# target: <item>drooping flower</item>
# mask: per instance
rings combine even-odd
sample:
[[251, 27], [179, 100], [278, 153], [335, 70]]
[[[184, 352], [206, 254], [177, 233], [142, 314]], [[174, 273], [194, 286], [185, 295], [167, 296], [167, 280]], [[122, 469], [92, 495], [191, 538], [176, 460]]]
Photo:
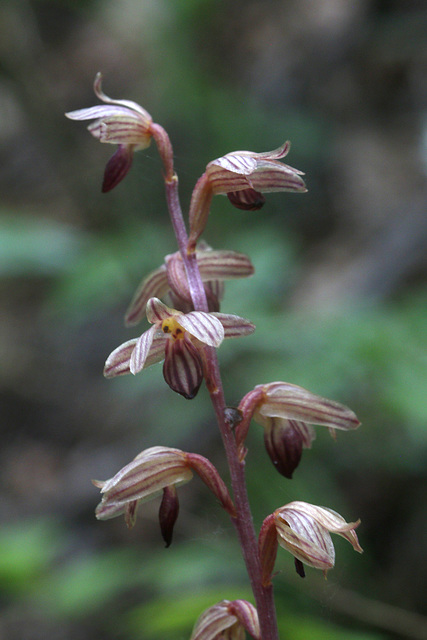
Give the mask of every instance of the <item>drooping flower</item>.
[[179, 505], [176, 488], [192, 479], [195, 471], [208, 488], [212, 491], [223, 507], [231, 516], [235, 516], [235, 509], [227, 488], [213, 464], [201, 455], [189, 453], [173, 448], [158, 446], [144, 450], [110, 479], [106, 481], [94, 481], [95, 486], [100, 487], [103, 497], [96, 509], [96, 517], [101, 520], [107, 520], [124, 514], [126, 523], [129, 528], [134, 525], [139, 504], [155, 498], [163, 493], [159, 514], [159, 520], [163, 538], [168, 547], [172, 539], [173, 528], [178, 515]]
[[236, 600], [232, 601], [224, 600], [204, 611], [197, 621], [193, 630], [190, 640], [244, 640], [245, 636], [245, 630], [256, 640], [260, 640], [260, 631], [257, 611], [252, 604], [244, 600]]
[[264, 585], [270, 584], [277, 552], [278, 545], [290, 552], [294, 557], [297, 572], [301, 577], [305, 577], [303, 563], [322, 570], [326, 576], [327, 571], [334, 567], [335, 561], [335, 552], [330, 533], [335, 533], [343, 537], [350, 542], [356, 552], [363, 553], [355, 531], [361, 521], [347, 523], [341, 515], [328, 508], [314, 505], [300, 501], [294, 501], [278, 509], [264, 520], [259, 537], [259, 549]]
[[72, 120], [95, 120], [88, 128], [91, 134], [101, 142], [118, 145], [118, 149], [109, 160], [105, 169], [102, 191], [107, 192], [114, 188], [126, 175], [131, 167], [134, 151], [145, 149], [150, 145], [152, 136], [152, 119], [149, 113], [135, 102], [127, 100], [113, 100], [102, 92], [102, 74], [97, 73], [94, 83], [94, 91], [96, 95], [105, 104], [73, 111], [64, 114]]
[[168, 307], [156, 298], [151, 298], [146, 305], [147, 319], [153, 326], [139, 337], [126, 342], [112, 352], [105, 363], [104, 374], [107, 378], [130, 373], [135, 374], [153, 364], [164, 360], [163, 373], [166, 383], [175, 391], [188, 399], [195, 397], [203, 379], [204, 371], [204, 346], [219, 347], [224, 338], [240, 337], [252, 333], [256, 327], [249, 321], [234, 315], [193, 311], [185, 314], [178, 310]]
[[197, 183], [193, 191], [189, 212], [190, 224], [190, 231], [189, 248], [193, 249], [197, 240], [203, 232], [209, 214], [210, 206], [213, 195], [226, 195], [234, 206], [240, 209], [254, 211], [260, 209], [265, 202], [264, 193], [285, 191], [296, 192], [306, 192], [307, 188], [302, 177], [302, 172], [279, 161], [289, 153], [290, 142], [285, 142], [280, 148], [269, 152], [259, 153], [247, 151], [238, 151], [227, 154], [208, 163], [206, 170]]
[[[134, 325], [141, 321], [145, 314], [146, 305], [149, 299], [153, 297], [161, 298], [170, 297], [173, 307], [184, 312], [189, 312], [193, 308], [184, 265], [180, 251], [167, 256], [163, 265], [148, 275], [140, 284], [126, 313], [125, 319], [126, 325]], [[254, 268], [249, 258], [244, 254], [233, 251], [221, 250], [213, 250], [205, 243], [201, 243], [196, 252], [196, 257], [202, 281], [203, 281], [208, 303], [209, 311], [219, 311], [219, 303], [223, 296], [224, 280], [248, 277], [254, 273]]]
[[274, 382], [266, 385], [258, 385], [242, 399], [239, 407], [246, 419], [238, 426], [236, 437], [239, 443], [244, 442], [251, 417], [264, 427], [264, 440], [267, 451], [277, 471], [286, 477], [291, 478], [294, 471], [300, 462], [303, 448], [310, 448], [315, 436], [313, 424], [327, 426], [333, 435], [335, 429], [350, 430], [357, 428], [360, 424], [354, 412], [342, 404], [320, 397], [299, 386], [283, 382]]
[[287, 550], [299, 561], [310, 566], [323, 570], [325, 575], [335, 565], [335, 552], [330, 533], [335, 533], [343, 537], [350, 542], [356, 552], [362, 552], [355, 530], [360, 525], [360, 520], [348, 524], [343, 517], [331, 509], [299, 501], [294, 501], [276, 510], [273, 515], [276, 528], [278, 544]]

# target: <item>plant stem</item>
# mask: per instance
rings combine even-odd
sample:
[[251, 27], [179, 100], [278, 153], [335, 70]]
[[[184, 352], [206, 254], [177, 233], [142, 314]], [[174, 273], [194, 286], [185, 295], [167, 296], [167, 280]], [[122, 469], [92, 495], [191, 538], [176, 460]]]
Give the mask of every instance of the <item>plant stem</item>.
[[[226, 454], [230, 472], [232, 488], [237, 515], [232, 520], [236, 530], [256, 603], [262, 640], [279, 640], [272, 585], [263, 586], [262, 581], [262, 574], [257, 542], [247, 491], [245, 477], [245, 461], [239, 461], [234, 433], [225, 419], [225, 410], [226, 406], [216, 349], [208, 347], [206, 350], [208, 374], [207, 384], [218, 423]], [[195, 310], [208, 311], [206, 295], [199, 271], [195, 251], [188, 256], [187, 249], [188, 237], [179, 200], [177, 175], [173, 173], [171, 155], [165, 158], [165, 154], [161, 152], [166, 172], [165, 178], [166, 198], [172, 223], [186, 271], [189, 288]], [[163, 129], [161, 135], [163, 147], [170, 154], [172, 148]]]

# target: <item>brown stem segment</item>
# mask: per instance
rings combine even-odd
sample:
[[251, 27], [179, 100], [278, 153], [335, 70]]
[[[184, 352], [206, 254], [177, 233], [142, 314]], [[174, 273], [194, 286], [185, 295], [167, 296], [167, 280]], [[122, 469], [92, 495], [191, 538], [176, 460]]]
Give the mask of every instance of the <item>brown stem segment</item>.
[[[231, 518], [236, 530], [256, 603], [260, 626], [262, 640], [279, 640], [272, 584], [263, 585], [261, 566], [256, 535], [253, 523], [245, 481], [245, 460], [239, 460], [236, 442], [233, 432], [226, 420], [226, 407], [216, 350], [210, 347], [206, 349], [206, 363], [209, 381], [209, 391], [217, 419], [229, 466], [236, 516]], [[165, 183], [167, 204], [180, 251], [186, 270], [189, 288], [195, 310], [208, 312], [208, 306], [205, 291], [199, 271], [195, 252], [187, 253], [188, 237], [178, 196], [178, 180], [173, 168], [173, 158], [172, 149], [166, 132], [157, 124], [155, 139], [160, 141], [159, 151], [165, 167]]]

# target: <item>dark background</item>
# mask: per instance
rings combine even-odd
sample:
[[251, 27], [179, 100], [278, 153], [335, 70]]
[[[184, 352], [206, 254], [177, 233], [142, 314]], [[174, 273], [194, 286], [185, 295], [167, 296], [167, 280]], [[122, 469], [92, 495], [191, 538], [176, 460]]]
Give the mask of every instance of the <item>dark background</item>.
[[165, 206], [160, 163], [154, 146], [137, 154], [129, 177], [110, 194], [100, 194], [103, 169], [113, 149], [94, 140], [81, 124], [64, 119], [63, 112], [96, 104], [91, 85], [97, 71], [103, 71], [106, 94], [139, 102], [169, 131], [174, 147], [183, 206], [187, 209], [193, 187], [208, 161], [235, 149], [270, 150], [291, 139], [290, 164], [307, 172], [308, 194], [271, 194], [260, 213], [236, 211], [225, 198], [215, 198], [205, 238], [213, 247], [240, 250], [250, 255], [257, 272], [251, 280], [229, 283], [222, 310], [251, 318], [258, 326], [254, 336], [222, 345], [219, 353], [227, 399], [232, 406], [256, 384], [283, 379], [352, 406], [364, 425], [356, 433], [339, 433], [336, 444], [320, 426], [312, 450], [306, 452], [292, 482], [277, 475], [263, 449], [261, 428], [254, 424], [249, 438], [248, 481], [256, 526], [277, 507], [297, 498], [336, 509], [348, 520], [363, 519], [358, 532], [365, 554], [358, 556], [345, 541], [335, 536], [337, 561], [327, 580], [310, 568], [304, 581], [295, 574], [291, 556], [282, 550], [277, 559], [276, 600], [282, 639], [342, 639], [425, 638], [426, 512], [427, 252], [426, 179], [427, 151], [427, 7], [423, 0], [241, 0], [3, 1], [0, 6], [0, 422], [2, 436], [0, 506], [0, 636], [9, 640], [188, 639], [196, 617], [221, 598], [251, 598], [240, 555], [228, 520], [197, 479], [180, 490], [181, 511], [171, 549], [164, 550], [157, 526], [157, 501], [142, 505], [136, 527], [127, 532], [122, 518], [101, 523], [93, 515], [99, 496], [90, 479], [110, 477], [144, 448], [156, 445], [175, 446], [209, 456], [227, 479], [226, 467], [206, 390], [190, 403], [168, 390], [158, 365], [136, 376], [107, 381], [102, 376], [103, 362], [111, 350], [140, 331], [123, 328], [123, 314], [140, 279], [176, 249]]

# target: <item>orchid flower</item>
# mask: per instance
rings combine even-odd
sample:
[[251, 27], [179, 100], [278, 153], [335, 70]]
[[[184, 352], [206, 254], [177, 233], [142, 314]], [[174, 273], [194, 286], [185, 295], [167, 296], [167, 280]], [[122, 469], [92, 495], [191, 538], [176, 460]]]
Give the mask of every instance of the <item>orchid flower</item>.
[[258, 385], [242, 399], [239, 409], [246, 418], [237, 429], [237, 441], [242, 443], [246, 436], [248, 426], [251, 418], [264, 427], [264, 440], [267, 451], [275, 467], [284, 476], [290, 479], [300, 461], [303, 448], [311, 448], [311, 444], [315, 437], [314, 424], [326, 426], [334, 437], [335, 430], [352, 430], [361, 425], [353, 411], [341, 404], [321, 397], [299, 386], [283, 382], [274, 382], [263, 385]]
[[[193, 308], [183, 261], [180, 252], [176, 253], [166, 256], [165, 263], [148, 275], [140, 284], [126, 313], [125, 319], [126, 325], [136, 325], [145, 315], [146, 304], [151, 297], [163, 298], [169, 295], [175, 308], [187, 313]], [[219, 304], [223, 294], [223, 284], [224, 280], [248, 277], [254, 273], [254, 268], [250, 260], [246, 255], [233, 251], [221, 250], [217, 251], [213, 250], [205, 243], [201, 243], [196, 252], [196, 257], [202, 281], [203, 281], [210, 311], [219, 311]]]
[[256, 640], [260, 640], [260, 631], [257, 611], [252, 604], [244, 600], [235, 600], [233, 601], [223, 600], [204, 611], [197, 621], [193, 630], [190, 640], [243, 640], [245, 637], [245, 629]]
[[73, 120], [95, 120], [88, 128], [91, 134], [102, 143], [118, 144], [118, 149], [109, 160], [105, 169], [102, 191], [107, 192], [114, 188], [126, 175], [131, 167], [134, 151], [145, 149], [150, 145], [152, 134], [151, 130], [152, 119], [149, 113], [135, 102], [127, 100], [115, 100], [108, 97], [102, 90], [102, 74], [97, 73], [94, 83], [94, 91], [96, 95], [105, 105], [101, 105], [69, 112], [64, 115]]
[[335, 533], [345, 538], [359, 554], [363, 552], [358, 540], [355, 530], [360, 524], [360, 519], [355, 522], [347, 523], [342, 516], [331, 509], [314, 505], [300, 501], [293, 501], [275, 511], [265, 519], [261, 527], [258, 544], [263, 576], [263, 584], [270, 584], [277, 552], [279, 545], [294, 556], [296, 571], [301, 577], [305, 577], [303, 563], [323, 571], [326, 577], [326, 572], [335, 566], [335, 552], [330, 533]]
[[153, 326], [137, 338], [126, 342], [112, 352], [105, 363], [104, 375], [108, 378], [129, 373], [135, 374], [154, 363], [164, 360], [163, 373], [165, 380], [171, 389], [189, 399], [194, 398], [202, 382], [204, 373], [204, 346], [218, 347], [225, 338], [244, 336], [253, 332], [255, 328], [251, 322], [234, 315], [193, 311], [185, 314], [178, 310], [168, 307], [157, 298], [151, 298], [148, 302], [146, 308], [147, 319]]
[[213, 195], [226, 195], [234, 206], [240, 209], [254, 211], [260, 209], [266, 201], [262, 193], [287, 191], [294, 192], [306, 192], [307, 188], [302, 177], [302, 172], [279, 161], [289, 153], [290, 143], [286, 141], [282, 146], [275, 150], [269, 152], [259, 153], [248, 151], [238, 151], [227, 154], [208, 163], [205, 173], [201, 177], [194, 188], [190, 205], [190, 238], [189, 245], [192, 249], [205, 228]]
[[104, 496], [96, 509], [96, 517], [101, 520], [107, 520], [124, 514], [128, 528], [132, 528], [135, 523], [139, 503], [154, 499], [163, 493], [159, 514], [159, 519], [162, 535], [168, 547], [171, 543], [174, 524], [178, 516], [179, 506], [176, 488], [192, 479], [194, 471], [214, 494], [224, 508], [231, 516], [235, 516], [235, 509], [227, 488], [213, 464], [201, 455], [189, 453], [174, 448], [158, 446], [144, 450], [110, 479], [106, 481], [93, 481]]

